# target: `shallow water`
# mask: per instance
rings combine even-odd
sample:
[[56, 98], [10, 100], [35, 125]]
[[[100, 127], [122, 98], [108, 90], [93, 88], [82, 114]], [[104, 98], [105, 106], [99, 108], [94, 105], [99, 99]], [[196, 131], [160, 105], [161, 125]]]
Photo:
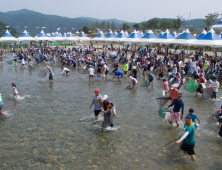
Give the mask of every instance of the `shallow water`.
[[[163, 151], [163, 145], [184, 133], [183, 128], [176, 128], [175, 125], [172, 126], [158, 116], [158, 107], [155, 98], [162, 96], [162, 82], [156, 80], [154, 84], [154, 88], [148, 88], [140, 77], [136, 92], [125, 88], [130, 84], [128, 78], [123, 78], [121, 82], [115, 82], [103, 80], [95, 80], [95, 82], [88, 83], [88, 75], [83, 73], [83, 71], [71, 70], [69, 76], [65, 77], [60, 75], [61, 69], [58, 65], [54, 66], [50, 64], [54, 72], [54, 83], [48, 82], [48, 74], [46, 78], [38, 78], [39, 70], [44, 68], [46, 64], [42, 64], [33, 70], [17, 68], [4, 62], [14, 57], [8, 55], [0, 66], [0, 93], [2, 93], [4, 105], [3, 112], [7, 112], [10, 115], [4, 120], [0, 120], [0, 169], [115, 169], [209, 169], [221, 169], [222, 165], [221, 160], [222, 139], [218, 135], [219, 128], [217, 124], [207, 125], [206, 121], [212, 112], [218, 108], [221, 100], [215, 100], [203, 101], [199, 95], [196, 97], [194, 93], [190, 93], [182, 87], [183, 95], [183, 100], [185, 104], [185, 115], [191, 106], [202, 122], [196, 133], [196, 143], [195, 150], [197, 160], [193, 163], [187, 155], [181, 158], [176, 154], [169, 153], [168, 151]], [[107, 94], [116, 107], [117, 111], [117, 115], [114, 121], [115, 128], [101, 132], [102, 117], [99, 121], [94, 121], [93, 109], [89, 109], [96, 88], [100, 89], [102, 95]], [[20, 98], [16, 100], [12, 96], [13, 90], [10, 84], [14, 82], [17, 86]]]

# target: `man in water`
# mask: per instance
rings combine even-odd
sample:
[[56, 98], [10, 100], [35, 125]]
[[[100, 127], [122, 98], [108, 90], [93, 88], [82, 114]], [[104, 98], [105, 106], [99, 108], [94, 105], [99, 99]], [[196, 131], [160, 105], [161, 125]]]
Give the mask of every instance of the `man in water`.
[[192, 117], [189, 115], [187, 115], [185, 119], [186, 124], [187, 126], [185, 130], [185, 134], [175, 143], [180, 143], [184, 140], [185, 140], [180, 148], [181, 150], [181, 157], [185, 151], [186, 152], [190, 155], [190, 156], [193, 161], [195, 161], [195, 153], [194, 148], [195, 142], [194, 138], [195, 134], [195, 124], [196, 123], [192, 122]]
[[94, 75], [95, 71], [93, 67], [92, 69], [92, 65], [88, 66], [91, 68], [88, 69], [89, 77], [89, 81], [90, 83], [90, 78], [92, 78], [94, 82]]
[[171, 89], [169, 97], [171, 98], [171, 102], [173, 102], [175, 98], [176, 99], [177, 98], [179, 91], [177, 88], [179, 86], [176, 84], [172, 85], [171, 84]]
[[52, 69], [48, 66], [46, 66], [47, 71], [48, 69], [49, 75], [49, 81], [52, 81], [53, 83], [53, 73]]
[[118, 82], [121, 80], [119, 79], [123, 77], [123, 73], [119, 72], [121, 71], [115, 71], [114, 69], [113, 73], [115, 73], [113, 80], [114, 79], [115, 80], [117, 76], [118, 78]]
[[110, 109], [113, 108], [114, 115], [116, 115], [116, 110], [112, 102], [108, 100], [108, 96], [106, 95], [103, 96], [103, 101], [101, 105], [101, 109], [104, 113], [104, 121], [102, 127], [105, 128], [107, 127], [107, 124], [112, 127], [114, 126], [111, 120], [111, 113]]
[[123, 68], [125, 77], [127, 77], [127, 74], [129, 67], [127, 63], [125, 63]]
[[3, 117], [7, 115], [7, 114], [1, 111], [1, 110], [3, 107], [3, 102], [1, 93], [0, 92], [0, 117], [3, 118], [5, 118]]
[[103, 101], [101, 94], [100, 96], [100, 92], [97, 88], [95, 91], [95, 95], [92, 102], [90, 106], [90, 110], [93, 104], [95, 104], [94, 112], [96, 121], [98, 119], [101, 108], [101, 104]]
[[69, 69], [65, 67], [61, 67], [62, 69], [62, 71], [61, 76], [63, 73], [66, 77], [66, 74], [70, 72], [70, 70]]
[[149, 85], [151, 84], [153, 88], [153, 85], [155, 78], [152, 74], [149, 73], [148, 75], [148, 79], [147, 79], [149, 82], [148, 86]]
[[[183, 116], [184, 110], [184, 104], [182, 100], [181, 101], [182, 95], [182, 93], [178, 93], [178, 95], [177, 99], [173, 99], [175, 100], [165, 109], [168, 109], [168, 107], [174, 106], [173, 110], [171, 111], [170, 116], [168, 119], [168, 122], [172, 125], [174, 118], [177, 125], [177, 127], [179, 127], [180, 121], [180, 116], [182, 120]], [[182, 115], [180, 115], [180, 110], [182, 107]]]

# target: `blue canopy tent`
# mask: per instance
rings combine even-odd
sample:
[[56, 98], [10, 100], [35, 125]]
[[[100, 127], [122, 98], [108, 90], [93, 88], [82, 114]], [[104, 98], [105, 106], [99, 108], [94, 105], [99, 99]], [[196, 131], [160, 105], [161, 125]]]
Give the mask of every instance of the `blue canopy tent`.
[[7, 29], [5, 33], [0, 39], [0, 41], [9, 42], [13, 42], [17, 41], [17, 39], [11, 35], [11, 34]]
[[146, 34], [141, 38], [135, 41], [136, 42], [144, 43], [148, 43], [149, 47], [150, 50], [150, 42], [157, 38], [153, 33], [153, 31], [152, 30], [148, 30]]
[[172, 35], [175, 39], [176, 37], [177, 39], [178, 35], [175, 30]]
[[42, 30], [39, 35], [35, 38], [37, 42], [38, 41], [40, 40], [45, 41], [52, 41], [52, 38], [47, 36], [44, 32], [43, 30]]
[[218, 23], [212, 26], [212, 28], [222, 28], [222, 18]]
[[19, 36], [18, 41], [34, 41], [34, 38], [29, 35], [25, 29], [24, 31], [20, 37]]
[[203, 29], [203, 31], [196, 39], [198, 40], [205, 36], [207, 33], [205, 29]]
[[166, 29], [165, 33], [161, 36], [156, 39], [155, 39], [150, 42], [155, 43], [160, 43], [165, 44], [165, 55], [167, 52], [167, 44], [169, 44], [175, 39], [170, 33], [168, 29]]
[[88, 41], [92, 38], [87, 37], [84, 33], [83, 31], [80, 36], [77, 38], [81, 41]]
[[185, 33], [180, 34], [176, 39], [171, 42], [173, 44], [182, 44], [187, 46], [187, 55], [188, 53], [188, 46], [191, 46], [189, 45], [197, 39], [194, 37], [193, 36], [190, 32], [189, 29], [187, 29], [183, 32]]
[[214, 47], [214, 52], [216, 47], [221, 47], [222, 45], [222, 40], [220, 38], [215, 32], [213, 28], [211, 28], [205, 36], [200, 39], [193, 42], [190, 44], [194, 45], [209, 46]]
[[102, 41], [105, 37], [104, 33], [101, 31], [100, 31], [98, 35], [94, 38], [91, 40], [96, 41]]

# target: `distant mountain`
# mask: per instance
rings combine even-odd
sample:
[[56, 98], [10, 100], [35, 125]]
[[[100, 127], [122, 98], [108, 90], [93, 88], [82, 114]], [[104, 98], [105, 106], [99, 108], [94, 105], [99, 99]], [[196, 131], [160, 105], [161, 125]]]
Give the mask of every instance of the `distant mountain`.
[[[97, 21], [100, 22], [104, 21], [109, 22], [115, 21], [116, 29], [120, 29], [122, 27], [122, 23], [127, 22], [125, 21], [121, 21], [116, 19], [100, 20], [95, 18], [85, 17], [71, 18], [54, 15], [47, 15], [37, 12], [26, 9], [22, 9], [22, 10], [15, 11], [11, 11], [4, 13], [0, 12], [0, 20], [7, 23], [11, 26], [15, 27], [19, 33], [24, 32], [24, 26], [28, 26], [27, 31], [31, 33], [32, 34], [36, 34], [40, 32], [41, 31], [41, 27], [47, 27], [43, 30], [46, 32], [54, 32], [58, 29], [56, 28], [61, 28], [59, 32], [63, 32], [62, 33], [70, 31], [75, 32], [78, 30], [83, 28], [84, 26], [91, 27], [93, 23]], [[73, 31], [72, 30], [72, 28], [76, 28]], [[132, 24], [134, 23], [130, 23], [130, 25]], [[35, 28], [38, 27], [40, 28]]]
[[[15, 28], [21, 34], [24, 30], [24, 26], [28, 26], [27, 31], [31, 34], [36, 34], [40, 33], [41, 29], [41, 27], [47, 27], [43, 30], [47, 33], [50, 32], [50, 33], [54, 32], [59, 28], [61, 29], [58, 31], [62, 33], [72, 31], [73, 33], [80, 29], [82, 29], [84, 26], [91, 27], [93, 23], [97, 21], [100, 23], [104, 21], [112, 23], [113, 20], [114, 22], [117, 30], [122, 28], [122, 23], [124, 23], [127, 21], [124, 21], [116, 19], [110, 19], [102, 20], [94, 18], [89, 17], [85, 17], [71, 18], [54, 15], [48, 15], [26, 9], [22, 9], [20, 10], [15, 11], [11, 11], [4, 13], [0, 12], [0, 21], [2, 21], [6, 23]], [[192, 19], [192, 20], [184, 22], [181, 27], [183, 29], [187, 27], [187, 26], [197, 28], [202, 28], [206, 27], [205, 23], [204, 23], [203, 19]], [[160, 20], [164, 20], [165, 19], [171, 21], [175, 19], [169, 18], [152, 18], [155, 19]], [[131, 27], [132, 29], [133, 22], [127, 22]], [[72, 28], [76, 28], [73, 31]], [[35, 28], [38, 27], [40, 28]]]
[[[6, 23], [0, 21], [0, 37], [3, 36], [7, 28], [5, 27], [8, 26]], [[13, 36], [16, 36], [17, 32], [14, 28], [10, 27], [8, 29]]]

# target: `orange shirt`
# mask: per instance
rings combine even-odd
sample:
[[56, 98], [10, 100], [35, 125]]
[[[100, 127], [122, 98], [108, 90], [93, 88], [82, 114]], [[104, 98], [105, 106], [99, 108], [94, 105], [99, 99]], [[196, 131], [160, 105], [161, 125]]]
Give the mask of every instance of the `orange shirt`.
[[171, 102], [173, 102], [175, 98], [176, 99], [178, 96], [179, 90], [175, 88], [173, 90], [172, 88], [170, 92], [171, 96]]

